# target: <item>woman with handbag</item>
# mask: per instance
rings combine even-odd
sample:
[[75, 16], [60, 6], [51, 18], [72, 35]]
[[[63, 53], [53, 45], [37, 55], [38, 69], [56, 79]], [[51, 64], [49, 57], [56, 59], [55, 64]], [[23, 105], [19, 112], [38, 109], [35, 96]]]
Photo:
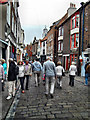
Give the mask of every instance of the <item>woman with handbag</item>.
[[70, 86], [74, 86], [74, 78], [76, 74], [77, 70], [77, 68], [74, 61], [73, 63], [72, 61], [72, 64], [69, 69], [70, 75], [69, 73], [70, 79], [69, 84]]
[[65, 76], [64, 71], [65, 73], [65, 71], [61, 64], [61, 61], [59, 61], [58, 60], [56, 70], [57, 78], [57, 82], [56, 82], [58, 87], [58, 84], [61, 90], [62, 88], [62, 76]]
[[19, 73], [18, 77], [20, 80], [21, 88], [21, 92], [24, 93], [24, 80], [25, 68], [22, 61], [19, 61], [18, 64], [19, 69]]

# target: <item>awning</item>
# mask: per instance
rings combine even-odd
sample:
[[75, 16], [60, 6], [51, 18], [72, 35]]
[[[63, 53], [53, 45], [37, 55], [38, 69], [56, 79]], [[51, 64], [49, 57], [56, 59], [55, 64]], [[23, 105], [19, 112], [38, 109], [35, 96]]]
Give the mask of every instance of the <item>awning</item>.
[[8, 43], [1, 39], [0, 40], [1, 42], [7, 45], [8, 45]]

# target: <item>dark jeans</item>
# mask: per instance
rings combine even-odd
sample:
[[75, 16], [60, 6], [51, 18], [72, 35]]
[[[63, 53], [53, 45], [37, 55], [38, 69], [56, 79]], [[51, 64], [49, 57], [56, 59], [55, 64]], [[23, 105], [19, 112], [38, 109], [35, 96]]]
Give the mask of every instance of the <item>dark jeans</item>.
[[85, 85], [88, 85], [88, 79], [90, 76], [89, 72], [88, 74], [87, 72], [85, 75]]
[[21, 86], [21, 90], [24, 90], [24, 77], [19, 77]]
[[5, 85], [4, 81], [2, 82], [1, 83], [2, 79], [0, 79], [0, 92], [3, 91], [4, 91], [4, 87]]
[[26, 84], [25, 88], [28, 89], [29, 79], [29, 75], [25, 75], [26, 80]]
[[70, 75], [70, 80], [69, 84], [70, 86], [74, 86], [74, 78], [75, 76]]

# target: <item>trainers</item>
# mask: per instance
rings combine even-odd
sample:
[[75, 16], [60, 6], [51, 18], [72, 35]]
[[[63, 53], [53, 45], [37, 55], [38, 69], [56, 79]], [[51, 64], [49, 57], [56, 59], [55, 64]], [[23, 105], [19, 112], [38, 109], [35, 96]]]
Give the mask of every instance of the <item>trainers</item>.
[[48, 94], [45, 94], [45, 95], [48, 100]]
[[53, 98], [53, 94], [50, 94], [51, 98]]
[[27, 87], [26, 90], [29, 90]]
[[8, 96], [6, 99], [8, 100], [12, 98], [12, 96]]
[[61, 85], [60, 88], [61, 89], [62, 89]]

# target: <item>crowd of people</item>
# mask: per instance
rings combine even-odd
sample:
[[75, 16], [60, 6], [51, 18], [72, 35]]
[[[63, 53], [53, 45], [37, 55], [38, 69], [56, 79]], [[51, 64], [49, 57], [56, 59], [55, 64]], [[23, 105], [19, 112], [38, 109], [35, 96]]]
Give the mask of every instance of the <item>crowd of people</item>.
[[[20, 82], [21, 88], [21, 93], [25, 93], [25, 90], [29, 90], [29, 83], [33, 72], [34, 76], [35, 84], [35, 87], [38, 87], [40, 84], [40, 77], [42, 76], [43, 79], [45, 84], [45, 95], [47, 99], [50, 93], [51, 98], [53, 98], [54, 91], [55, 85], [61, 89], [62, 89], [62, 76], [65, 76], [65, 71], [62, 65], [61, 61], [58, 61], [57, 63], [57, 67], [55, 64], [51, 59], [49, 56], [46, 61], [43, 63], [43, 67], [41, 64], [38, 58], [32, 63], [31, 64], [28, 60], [24, 61], [20, 61], [17, 63], [15, 59], [14, 61], [11, 57], [9, 60], [9, 68], [7, 73], [7, 65], [4, 59], [0, 60], [0, 91], [4, 91], [4, 81], [8, 80], [8, 95], [6, 99], [8, 100], [15, 96], [15, 92], [17, 84], [17, 81], [19, 78]], [[69, 74], [70, 78], [69, 85], [73, 87], [74, 85], [74, 78], [77, 72], [77, 68], [75, 64], [75, 62], [72, 62], [69, 69]], [[88, 77], [90, 77], [90, 63], [89, 60], [85, 66], [85, 85], [88, 85]], [[26, 79], [26, 83], [25, 81]], [[25, 85], [25, 89], [24, 87]], [[50, 91], [49, 89], [50, 87]]]

